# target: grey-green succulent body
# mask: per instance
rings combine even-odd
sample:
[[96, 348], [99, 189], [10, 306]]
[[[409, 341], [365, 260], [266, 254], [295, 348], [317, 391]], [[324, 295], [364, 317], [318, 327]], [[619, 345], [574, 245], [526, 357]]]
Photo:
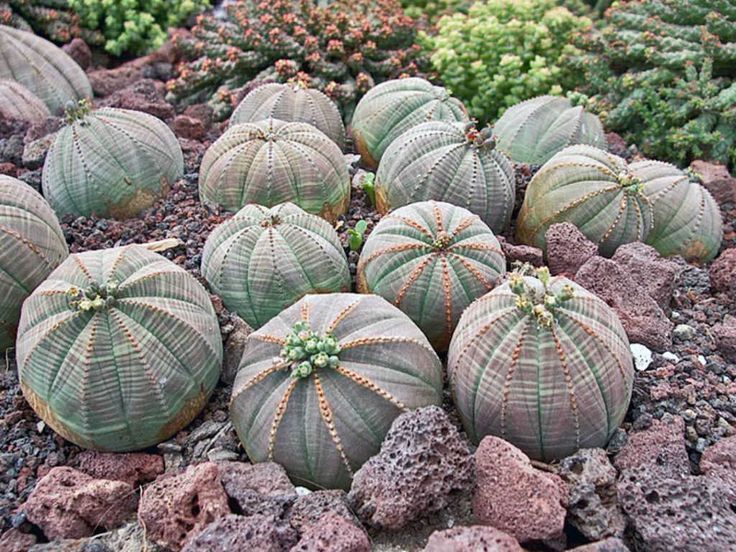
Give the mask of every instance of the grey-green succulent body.
[[29, 90], [18, 82], [12, 80], [2, 79], [0, 82], [0, 116], [7, 118], [11, 118], [36, 122], [40, 122], [51, 115], [46, 105]]

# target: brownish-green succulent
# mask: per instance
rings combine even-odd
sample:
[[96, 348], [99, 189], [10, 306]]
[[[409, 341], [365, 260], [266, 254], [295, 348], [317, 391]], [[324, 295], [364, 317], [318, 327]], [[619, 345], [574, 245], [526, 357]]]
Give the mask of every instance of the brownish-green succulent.
[[10, 118], [30, 121], [31, 122], [39, 122], [50, 116], [50, 112], [44, 103], [25, 87], [16, 81], [8, 80], [0, 80], [0, 115], [4, 118]]
[[448, 356], [448, 370], [453, 397], [464, 426], [471, 440], [478, 443], [485, 435], [494, 435], [508, 440], [534, 459], [548, 461], [565, 457], [581, 448], [604, 447], [625, 416], [631, 395], [634, 373], [628, 339], [619, 319], [610, 307], [595, 295], [563, 277], [550, 278], [548, 269], [542, 268], [535, 277], [513, 273], [508, 281], [472, 304], [464, 313], [453, 337]]
[[330, 224], [318, 216], [309, 214], [294, 204], [285, 203], [270, 209], [259, 205], [247, 205], [233, 217], [214, 229], [206, 241], [202, 257], [202, 272], [214, 292], [221, 297], [227, 308], [238, 313], [251, 327], [258, 328], [286, 308], [308, 293], [330, 293], [350, 290], [350, 276], [347, 260], [336, 231]]
[[498, 241], [492, 232], [478, 216], [463, 208], [446, 203], [428, 201], [411, 204], [393, 211], [382, 219], [369, 236], [362, 251], [358, 265], [358, 288], [361, 293], [374, 293], [383, 297], [406, 313], [422, 330], [436, 349], [442, 351], [446, 350], [458, 320], [466, 307], [495, 286], [506, 272], [506, 261]]
[[195, 278], [172, 262], [140, 245], [73, 254], [53, 272], [24, 303], [19, 329], [16, 354], [20, 385], [25, 397], [41, 419], [64, 438], [82, 447], [110, 451], [136, 450], [154, 445], [168, 438], [190, 422], [202, 409], [219, 378], [222, 356], [222, 345], [217, 318], [208, 294]]
[[252, 123], [242, 123], [229, 128], [207, 151], [202, 160], [199, 177], [199, 194], [203, 203], [218, 205], [228, 210], [235, 211], [250, 203], [271, 207], [283, 202], [292, 202], [309, 213], [317, 214], [332, 222], [348, 209], [350, 194], [350, 179], [346, 163], [339, 147], [323, 133], [311, 125], [300, 122], [286, 122], [275, 119], [267, 119]]
[[233, 424], [250, 459], [255, 462], [272, 460], [282, 465], [294, 481], [315, 488], [348, 488], [354, 472], [371, 456], [376, 454], [393, 420], [403, 411], [441, 402], [442, 370], [440, 360], [419, 328], [401, 311], [376, 295], [329, 294], [308, 295], [249, 336], [234, 386], [230, 409]]
[[0, 276], [0, 349], [0, 353], [13, 345], [22, 305], [31, 292], [68, 256], [68, 250], [64, 234], [54, 213], [42, 196], [25, 183], [10, 176], [0, 175]]

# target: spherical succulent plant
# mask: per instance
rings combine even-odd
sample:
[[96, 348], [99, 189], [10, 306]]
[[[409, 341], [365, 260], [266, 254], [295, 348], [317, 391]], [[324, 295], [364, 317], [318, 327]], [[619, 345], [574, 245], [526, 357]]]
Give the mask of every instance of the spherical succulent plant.
[[345, 142], [345, 131], [341, 116], [336, 104], [323, 93], [316, 89], [311, 89], [299, 83], [288, 84], [270, 83], [258, 87], [253, 90], [242, 100], [233, 113], [230, 119], [229, 125], [257, 122], [264, 119], [273, 118], [288, 122], [301, 122], [310, 124], [324, 133], [342, 149]]
[[306, 296], [249, 336], [234, 386], [230, 409], [233, 424], [251, 460], [257, 462], [272, 460], [284, 466], [293, 481], [314, 488], [348, 488], [354, 472], [371, 456], [376, 454], [393, 420], [403, 411], [441, 402], [442, 370], [440, 361], [423, 334], [405, 314], [376, 295], [329, 294]]
[[50, 111], [55, 114], [65, 107], [68, 102], [92, 97], [92, 88], [83, 70], [63, 51], [48, 41], [29, 32], [2, 25], [0, 25], [0, 50], [3, 54], [0, 58], [0, 79], [14, 80], [21, 84], [46, 104]]
[[495, 232], [500, 232], [508, 226], [514, 206], [515, 196], [515, 182], [513, 166], [507, 157], [495, 149], [495, 141], [488, 129], [479, 131], [470, 123], [458, 123], [441, 121], [418, 124], [394, 140], [384, 153], [375, 178], [375, 196], [378, 210], [383, 213], [395, 208], [417, 201], [432, 200], [443, 201], [461, 206], [478, 215]]
[[598, 297], [563, 277], [550, 278], [548, 270], [543, 267], [535, 277], [513, 273], [508, 281], [472, 304], [464, 313], [453, 337], [448, 356], [448, 371], [455, 403], [470, 439], [477, 443], [486, 435], [499, 436], [514, 444], [532, 458], [544, 461], [563, 458], [581, 448], [604, 447], [625, 416], [632, 391], [633, 369], [628, 339], [616, 314]]
[[40, 417], [61, 436], [82, 447], [110, 451], [121, 451], [141, 449], [165, 440], [190, 422], [201, 410], [219, 378], [222, 356], [222, 346], [217, 318], [207, 292], [190, 274], [170, 261], [140, 245], [71, 254], [24, 303], [18, 335], [17, 357], [20, 385], [25, 397]]
[[28, 296], [69, 254], [64, 234], [54, 213], [42, 196], [25, 183], [10, 176], [0, 175], [0, 272], [3, 276], [0, 280], [0, 353], [13, 345], [23, 302]]
[[546, 249], [545, 233], [553, 223], [570, 222], [576, 225], [589, 239], [597, 244], [601, 253], [610, 257], [619, 246], [629, 242], [645, 240], [653, 226], [653, 205], [644, 192], [649, 175], [637, 173], [634, 165], [629, 166], [624, 159], [594, 147], [585, 145], [575, 145], [564, 149], [551, 158], [535, 175], [529, 183], [517, 222], [517, 239], [522, 243], [532, 245]]
[[183, 173], [183, 154], [175, 135], [163, 121], [143, 112], [112, 108], [104, 108], [91, 111], [89, 103], [83, 101], [76, 107], [67, 108], [67, 125], [59, 131], [47, 154], [42, 176], [44, 194], [58, 215], [73, 214], [79, 216], [95, 215], [122, 219], [134, 216], [164, 195], [168, 189]]
[[11, 118], [35, 122], [39, 122], [50, 116], [50, 112], [44, 103], [26, 88], [22, 85], [15, 81], [9, 80], [0, 80], [0, 115], [4, 118]]
[[654, 226], [647, 239], [647, 243], [656, 248], [660, 254], [667, 256], [680, 255], [690, 262], [707, 262], [715, 257], [719, 250], [723, 234], [723, 229], [720, 208], [709, 192], [702, 185], [691, 181], [687, 175], [673, 165], [657, 161], [646, 160], [631, 164], [632, 171], [645, 182], [644, 193], [653, 206]]
[[351, 126], [355, 146], [365, 165], [372, 168], [377, 167], [384, 153], [390, 144], [402, 134], [418, 124], [429, 121], [446, 121], [455, 122], [468, 120], [467, 112], [460, 101], [451, 97], [443, 87], [433, 85], [423, 78], [406, 78], [387, 81], [371, 89], [359, 102], [353, 115]]
[[607, 150], [607, 142], [602, 125], [597, 116], [584, 110], [583, 106], [574, 106], [567, 98], [544, 95], [518, 103], [506, 110], [493, 127], [493, 132], [498, 140], [498, 149], [506, 153], [517, 163], [542, 164], [546, 162], [554, 155], [566, 147], [577, 144], [585, 144]]
[[464, 309], [477, 298], [491, 290], [505, 273], [506, 262], [499, 243], [491, 230], [475, 215], [466, 209], [442, 202], [427, 201], [411, 204], [393, 211], [382, 219], [369, 236], [363, 248], [358, 265], [358, 288], [361, 293], [375, 293], [397, 306], [417, 324], [437, 350], [446, 350], [455, 327]]
[[232, 218], [215, 228], [206, 241], [202, 258], [202, 272], [214, 292], [221, 297], [227, 308], [238, 313], [250, 326], [258, 328], [307, 293], [330, 293], [350, 290], [350, 275], [347, 260], [336, 231], [329, 223], [317, 216], [308, 214], [294, 204], [286, 203], [270, 209], [257, 205], [247, 205]]
[[200, 167], [199, 188], [201, 202], [218, 205], [235, 212], [250, 202], [269, 207], [285, 202], [292, 202], [308, 212], [319, 215], [332, 222], [348, 209], [350, 194], [350, 176], [342, 153], [337, 145], [318, 129], [306, 123], [281, 121], [277, 119], [268, 119], [252, 123], [242, 123], [229, 128], [205, 153]]

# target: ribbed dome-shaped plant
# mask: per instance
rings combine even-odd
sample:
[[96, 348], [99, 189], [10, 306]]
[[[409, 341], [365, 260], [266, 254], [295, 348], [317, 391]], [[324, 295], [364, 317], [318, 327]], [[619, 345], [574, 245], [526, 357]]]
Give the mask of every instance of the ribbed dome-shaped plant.
[[45, 104], [24, 86], [15, 81], [9, 80], [0, 80], [0, 115], [4, 118], [11, 118], [36, 122], [42, 121], [51, 115]]
[[366, 166], [373, 168], [377, 167], [385, 151], [392, 142], [409, 129], [421, 123], [431, 121], [446, 121], [455, 122], [468, 120], [467, 112], [460, 101], [450, 96], [446, 89], [436, 86], [421, 78], [407, 78], [387, 81], [372, 88], [359, 102], [353, 115], [351, 126], [353, 139], [357, 150]]
[[92, 111], [85, 100], [78, 107], [67, 109], [67, 125], [58, 132], [45, 160], [42, 179], [44, 195], [59, 215], [71, 214], [79, 216], [95, 215], [123, 219], [133, 217], [167, 193], [169, 188], [183, 173], [183, 154], [175, 135], [163, 121], [143, 112], [112, 108], [104, 108]]
[[476, 214], [495, 232], [500, 232], [507, 227], [513, 211], [515, 196], [515, 182], [513, 166], [507, 157], [495, 149], [495, 142], [488, 129], [479, 131], [470, 123], [457, 123], [442, 121], [422, 123], [412, 128], [393, 141], [384, 153], [376, 175], [375, 191], [377, 208], [382, 213], [417, 201], [434, 200], [447, 202], [463, 207]]
[[493, 131], [498, 140], [498, 148], [509, 155], [516, 163], [542, 164], [548, 161], [554, 155], [568, 146], [579, 144], [585, 144], [607, 150], [607, 142], [601, 122], [596, 115], [588, 112], [581, 106], [575, 106], [566, 98], [545, 95], [533, 98], [519, 103], [507, 109], [493, 126]]
[[228, 210], [235, 211], [250, 203], [271, 207], [284, 202], [293, 202], [307, 212], [320, 215], [332, 223], [348, 209], [350, 194], [350, 178], [342, 152], [330, 138], [310, 124], [267, 119], [253, 123], [242, 123], [229, 128], [206, 152], [201, 163], [199, 179], [200, 198], [205, 203], [219, 205]]
[[273, 118], [288, 122], [304, 122], [312, 125], [321, 131], [337, 144], [340, 148], [344, 148], [345, 138], [345, 130], [341, 115], [336, 104], [322, 92], [316, 89], [311, 89], [297, 83], [293, 84], [270, 83], [258, 87], [248, 93], [235, 110], [230, 119], [229, 125], [257, 122], [264, 119]]
[[419, 328], [401, 311], [376, 295], [329, 294], [308, 295], [249, 336], [234, 385], [230, 409], [233, 424], [250, 459], [255, 462], [271, 460], [283, 465], [293, 481], [314, 488], [348, 488], [354, 472], [371, 456], [376, 454], [393, 420], [405, 410], [441, 403], [442, 371], [440, 360]]
[[199, 282], [182, 268], [142, 246], [128, 246], [70, 255], [24, 303], [18, 335], [17, 358], [20, 385], [25, 397], [41, 419], [64, 438], [82, 447], [108, 451], [124, 451], [146, 448], [167, 439], [189, 423], [202, 409], [219, 378], [222, 358], [222, 345], [217, 318], [208, 294]]
[[720, 208], [710, 193], [702, 185], [691, 181], [686, 174], [674, 166], [664, 162], [647, 160], [631, 164], [631, 170], [645, 182], [644, 193], [652, 205], [654, 213], [654, 226], [647, 239], [647, 243], [656, 248], [660, 254], [667, 256], [680, 255], [690, 262], [706, 262], [714, 258], [719, 250], [723, 234], [723, 229]]
[[285, 203], [270, 209], [257, 205], [247, 205], [232, 218], [215, 228], [206, 241], [202, 258], [202, 272], [214, 292], [221, 297], [227, 308], [238, 313], [251, 327], [258, 328], [286, 308], [308, 293], [330, 293], [350, 290], [350, 275], [347, 260], [336, 231], [331, 225], [318, 216], [309, 214], [293, 204]]
[[31, 33], [0, 24], [0, 79], [16, 80], [46, 104], [49, 110], [55, 115], [66, 106], [68, 102], [76, 102], [81, 99], [92, 97], [93, 92], [86, 75], [76, 62], [62, 50], [50, 42]]
[[549, 278], [549, 271], [544, 267], [536, 277], [512, 274], [508, 281], [472, 304], [464, 313], [453, 337], [448, 356], [448, 373], [455, 403], [469, 437], [477, 444], [485, 435], [494, 435], [508, 440], [534, 459], [548, 461], [565, 457], [581, 448], [604, 447], [625, 416], [631, 395], [634, 374], [627, 336], [616, 314], [598, 297], [563, 277]]
[[13, 345], [23, 302], [28, 296], [69, 254], [65, 238], [55, 214], [42, 196], [25, 183], [10, 176], [0, 175], [0, 353]]
[[499, 243], [491, 230], [475, 215], [466, 209], [441, 202], [428, 201], [411, 204], [393, 211], [382, 219], [369, 236], [363, 248], [358, 265], [358, 288], [361, 293], [374, 293], [383, 297], [406, 313], [422, 330], [436, 349], [442, 351], [446, 350], [456, 324], [465, 307], [494, 287], [505, 273], [506, 262]]
[[629, 166], [624, 159], [591, 146], [575, 145], [564, 149], [542, 166], [529, 183], [517, 223], [517, 239], [522, 243], [546, 249], [545, 233], [552, 224], [563, 222], [573, 223], [589, 239], [597, 244], [602, 255], [610, 256], [621, 245], [635, 241], [644, 241], [653, 227], [653, 206], [644, 192], [649, 176], [645, 174], [638, 174], [634, 165]]

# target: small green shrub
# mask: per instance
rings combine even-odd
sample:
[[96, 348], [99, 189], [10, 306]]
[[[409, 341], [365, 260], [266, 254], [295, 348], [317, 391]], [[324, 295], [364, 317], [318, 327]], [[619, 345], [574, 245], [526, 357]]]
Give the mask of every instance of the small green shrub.
[[450, 15], [454, 13], [467, 13], [469, 7], [473, 4], [472, 0], [402, 0], [402, 5], [407, 15], [416, 19], [425, 18], [430, 23], [436, 23], [443, 15]]
[[588, 18], [575, 16], [567, 8], [558, 6], [554, 0], [489, 0], [474, 4], [467, 14], [458, 14], [440, 19], [437, 37], [422, 36], [423, 46], [431, 50], [431, 62], [452, 94], [463, 100], [472, 115], [485, 122], [494, 120], [508, 107], [528, 98], [544, 94], [558, 95], [577, 86], [580, 82], [580, 72], [572, 70], [565, 62], [566, 57], [581, 53], [578, 49], [570, 44], [574, 35], [585, 32], [592, 24]]
[[80, 17], [86, 27], [101, 30], [105, 38], [105, 50], [115, 55], [120, 55], [126, 52], [134, 54], [142, 54], [157, 48], [165, 42], [168, 28], [179, 24], [191, 15], [199, 12], [210, 6], [209, 0], [69, 0], [69, 5]]

